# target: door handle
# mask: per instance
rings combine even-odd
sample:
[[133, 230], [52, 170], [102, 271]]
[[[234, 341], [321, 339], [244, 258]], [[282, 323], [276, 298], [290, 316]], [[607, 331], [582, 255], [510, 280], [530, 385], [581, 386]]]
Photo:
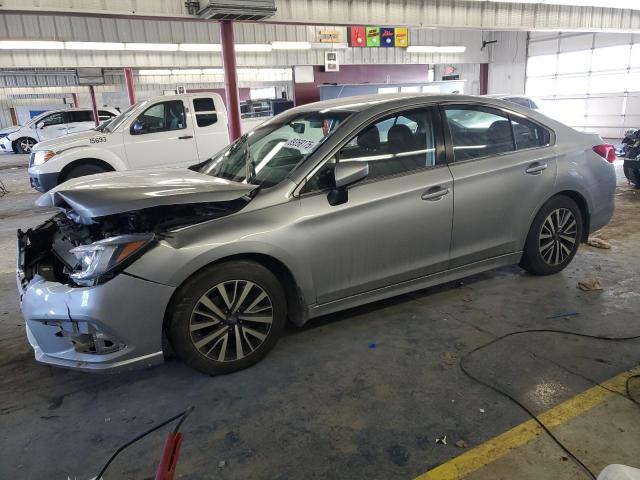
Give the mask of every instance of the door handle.
[[443, 190], [440, 186], [429, 189], [421, 195], [421, 199], [427, 201], [435, 201], [439, 200], [450, 192], [450, 188], [444, 188]]
[[187, 139], [191, 139], [194, 137], [191, 135], [184, 135], [186, 136], [182, 136], [178, 137], [178, 139], [183, 140]]
[[67, 130], [67, 127], [60, 127], [56, 129], [60, 131], [64, 130]]
[[544, 170], [549, 166], [545, 163], [542, 164], [534, 163], [525, 170], [525, 173], [528, 174], [533, 175], [537, 175], [541, 174], [543, 170]]

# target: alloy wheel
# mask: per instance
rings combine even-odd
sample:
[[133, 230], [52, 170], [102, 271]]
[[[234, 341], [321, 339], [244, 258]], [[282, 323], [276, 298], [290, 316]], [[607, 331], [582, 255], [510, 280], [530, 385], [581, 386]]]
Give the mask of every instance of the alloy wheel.
[[549, 265], [554, 266], [562, 264], [572, 253], [577, 243], [577, 221], [570, 209], [560, 208], [551, 212], [546, 218], [542, 225], [538, 240], [538, 244], [539, 252], [543, 260]]
[[26, 153], [30, 153], [35, 143], [34, 141], [28, 138], [23, 138], [19, 143], [20, 149]]
[[189, 325], [191, 341], [200, 353], [211, 360], [222, 362], [238, 361], [255, 351], [265, 340], [270, 332], [273, 321], [273, 307], [271, 299], [265, 290], [255, 283], [245, 280], [229, 280], [216, 285], [205, 293], [197, 302], [191, 314]]

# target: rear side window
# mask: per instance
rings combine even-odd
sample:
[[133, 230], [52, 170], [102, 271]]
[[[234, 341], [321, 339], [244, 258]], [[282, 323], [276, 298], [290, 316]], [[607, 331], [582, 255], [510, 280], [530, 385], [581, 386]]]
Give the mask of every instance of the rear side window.
[[455, 106], [445, 107], [445, 114], [451, 137], [455, 161], [460, 161], [514, 151], [515, 147], [509, 116], [499, 110], [482, 106], [473, 106]]
[[198, 127], [207, 127], [214, 124], [218, 121], [214, 100], [208, 97], [201, 98], [196, 98], [193, 100], [194, 108], [196, 115], [196, 123]]
[[84, 110], [80, 111], [71, 111], [66, 113], [69, 117], [69, 123], [84, 122], [93, 122], [93, 117], [92, 112], [88, 110]]
[[517, 150], [539, 147], [547, 145], [550, 143], [550, 132], [543, 127], [530, 121], [525, 118], [515, 117], [512, 114], [512, 124]]

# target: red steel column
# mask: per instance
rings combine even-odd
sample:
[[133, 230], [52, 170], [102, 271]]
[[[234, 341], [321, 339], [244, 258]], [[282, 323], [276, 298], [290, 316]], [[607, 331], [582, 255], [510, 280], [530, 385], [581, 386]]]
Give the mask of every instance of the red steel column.
[[79, 108], [79, 101], [77, 93], [72, 93], [72, 97], [73, 107], [75, 108]]
[[125, 83], [129, 104], [132, 105], [136, 102], [135, 95], [135, 90], [133, 78], [132, 68], [126, 67], [124, 70]]
[[221, 33], [221, 41], [224, 71], [226, 102], [226, 106], [228, 113], [228, 119], [230, 140], [233, 141], [240, 137], [242, 133], [241, 128], [241, 123], [239, 94], [237, 78], [233, 25], [232, 21], [220, 21]]
[[96, 101], [95, 90], [93, 85], [92, 84], [89, 88], [90, 95], [93, 114], [95, 125], [98, 126], [100, 122], [99, 117], [97, 105]]
[[488, 69], [489, 63], [480, 63], [480, 74], [479, 85], [480, 95], [486, 95], [488, 92]]

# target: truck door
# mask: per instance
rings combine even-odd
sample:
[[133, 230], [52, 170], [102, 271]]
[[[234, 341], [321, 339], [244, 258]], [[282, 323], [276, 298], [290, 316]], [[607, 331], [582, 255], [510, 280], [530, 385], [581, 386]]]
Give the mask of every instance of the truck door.
[[226, 146], [229, 142], [228, 128], [225, 110], [222, 105], [217, 105], [213, 97], [202, 96], [191, 98], [197, 148], [200, 161], [204, 161]]
[[125, 149], [130, 169], [159, 167], [164, 166], [185, 166], [194, 164], [198, 162], [196, 143], [194, 137], [194, 126], [187, 114], [188, 110], [181, 98], [156, 102], [148, 107], [131, 123], [128, 131], [123, 132], [124, 136]]

